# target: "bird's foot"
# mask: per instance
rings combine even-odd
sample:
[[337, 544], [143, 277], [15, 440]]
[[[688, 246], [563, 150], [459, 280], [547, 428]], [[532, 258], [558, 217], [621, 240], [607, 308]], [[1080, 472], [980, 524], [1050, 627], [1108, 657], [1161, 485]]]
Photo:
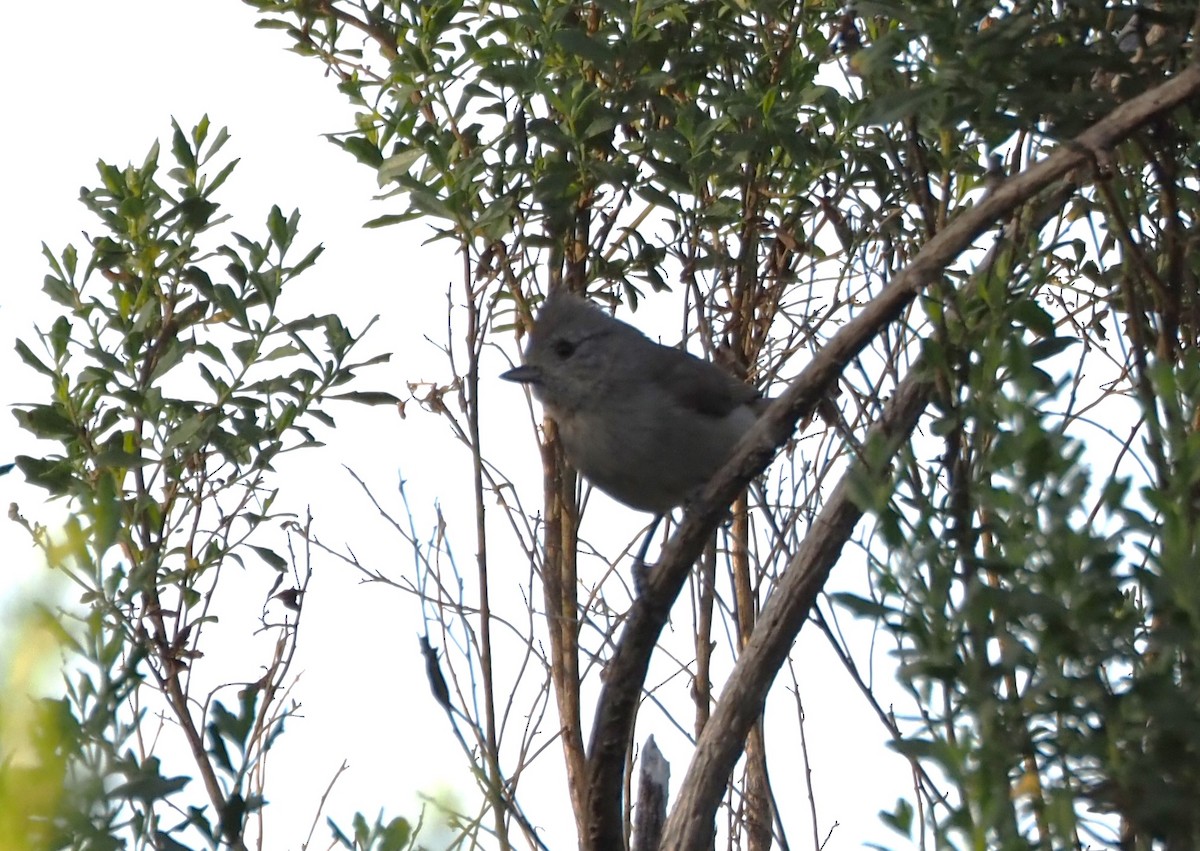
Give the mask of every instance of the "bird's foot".
[[648, 587], [650, 576], [650, 566], [646, 565], [642, 558], [638, 558], [634, 560], [631, 571], [631, 576], [636, 597], [640, 597], [644, 596]]

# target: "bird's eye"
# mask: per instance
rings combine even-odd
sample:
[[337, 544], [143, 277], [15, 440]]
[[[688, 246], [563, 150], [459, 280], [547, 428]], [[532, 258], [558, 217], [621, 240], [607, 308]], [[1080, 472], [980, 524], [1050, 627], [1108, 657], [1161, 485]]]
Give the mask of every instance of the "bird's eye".
[[552, 350], [557, 357], [564, 360], [568, 358], [576, 351], [576, 344], [566, 339], [558, 339], [552, 345]]

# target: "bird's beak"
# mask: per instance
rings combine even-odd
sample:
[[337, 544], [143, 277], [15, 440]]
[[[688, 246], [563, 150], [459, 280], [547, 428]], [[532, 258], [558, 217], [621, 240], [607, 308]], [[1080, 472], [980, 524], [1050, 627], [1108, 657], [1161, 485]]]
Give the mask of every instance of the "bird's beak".
[[537, 384], [541, 383], [541, 377], [540, 370], [533, 366], [527, 365], [523, 365], [509, 370], [501, 374], [499, 377], [505, 380], [525, 384]]

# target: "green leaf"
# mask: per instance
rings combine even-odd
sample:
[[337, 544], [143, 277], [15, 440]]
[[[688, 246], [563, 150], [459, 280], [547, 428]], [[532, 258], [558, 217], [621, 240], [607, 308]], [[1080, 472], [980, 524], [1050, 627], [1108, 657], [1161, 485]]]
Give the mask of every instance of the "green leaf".
[[259, 358], [259, 362], [264, 362], [282, 359], [304, 353], [301, 349], [293, 344], [289, 343], [280, 346], [274, 349], [266, 355]]
[[188, 140], [177, 122], [173, 118], [171, 124], [173, 129], [172, 138], [172, 154], [178, 163], [193, 172], [197, 169], [197, 162]]
[[[217, 132], [215, 136], [210, 143], [205, 158], [206, 161], [222, 149], [231, 136], [227, 127], [221, 127]], [[207, 114], [204, 119], [207, 120]]]
[[1034, 363], [1051, 357], [1080, 342], [1076, 337], [1054, 337], [1036, 341], [1029, 346], [1030, 359]]
[[284, 217], [278, 206], [273, 206], [268, 216], [267, 223], [268, 231], [276, 245], [284, 252], [291, 243], [294, 235], [294, 224]]
[[56, 360], [60, 362], [65, 359], [69, 342], [71, 338], [71, 324], [69, 318], [60, 315], [53, 324], [49, 336], [53, 353]]
[[1053, 317], [1032, 298], [1025, 298], [1018, 301], [1013, 307], [1012, 312], [1015, 319], [1039, 337], [1049, 338], [1053, 336], [1055, 326]]
[[15, 408], [13, 413], [22, 427], [41, 438], [57, 440], [71, 439], [76, 437], [78, 433], [76, 426], [67, 418], [57, 406], [38, 405], [27, 409]]
[[411, 837], [411, 827], [405, 819], [396, 816], [384, 828], [379, 838], [378, 851], [404, 851], [408, 848]]
[[298, 275], [313, 265], [324, 251], [324, 245], [319, 245], [314, 248], [298, 263], [291, 267], [288, 271], [290, 276]]
[[[207, 725], [209, 744], [208, 752], [219, 767], [229, 774], [234, 774], [235, 770], [219, 726], [214, 720]], [[229, 713], [218, 702], [214, 707], [213, 712], [215, 717], [219, 706], [221, 712]]]
[[[110, 468], [125, 470], [132, 467], [136, 468], [150, 463], [149, 459], [133, 453], [125, 447], [134, 447], [137, 443], [136, 438], [132, 432], [116, 431], [105, 441], [102, 448], [95, 454], [94, 459], [96, 466], [101, 469]], [[105, 419], [111, 419], [114, 426], [121, 415], [117, 411], [115, 416], [106, 416]]]
[[75, 290], [63, 279], [54, 275], [46, 275], [43, 280], [43, 290], [53, 301], [70, 308], [75, 308]]
[[638, 196], [658, 206], [663, 207], [674, 212], [679, 212], [681, 208], [675, 197], [650, 184], [640, 184], [634, 189]]
[[[209, 117], [206, 112], [192, 129], [191, 136], [194, 144], [198, 150], [202, 147], [205, 140], [211, 123]], [[175, 122], [172, 118], [172, 125], [175, 126]]]
[[832, 599], [849, 610], [857, 616], [877, 620], [882, 620], [891, 615], [895, 614], [895, 609], [873, 600], [848, 592], [838, 592], [831, 594]]
[[372, 406], [397, 404], [402, 400], [393, 394], [383, 391], [350, 391], [345, 393], [329, 395], [325, 398], [335, 400], [350, 401]]
[[156, 830], [155, 833], [156, 840], [155, 847], [164, 851], [193, 851], [192, 846], [185, 845], [172, 838], [171, 835], [161, 830]]
[[889, 813], [885, 811], [879, 812], [880, 819], [891, 828], [906, 837], [911, 837], [913, 824], [914, 810], [909, 802], [903, 799], [899, 799], [893, 812]]
[[185, 225], [193, 230], [200, 231], [208, 226], [213, 215], [218, 210], [218, 205], [199, 197], [190, 197], [179, 203], [178, 210]]
[[235, 355], [243, 366], [247, 365], [256, 357], [258, 341], [254, 339], [243, 339], [234, 342], [231, 347]]
[[212, 724], [224, 739], [238, 745], [239, 749], [244, 743], [247, 731], [240, 716], [229, 711], [220, 701], [215, 701], [211, 712]]
[[[210, 180], [205, 190], [206, 197], [211, 194], [224, 183], [240, 162], [240, 158], [235, 158], [222, 168], [214, 178]], [[229, 136], [226, 130], [222, 128], [217, 138], [221, 145]], [[211, 156], [216, 151], [219, 146], [215, 141], [214, 145], [207, 156]]]
[[284, 331], [293, 334], [326, 326], [326, 317], [311, 314], [306, 317], [290, 321], [283, 326]]
[[344, 834], [331, 817], [327, 817], [326, 822], [332, 833], [335, 840], [345, 848], [355, 850], [356, 846], [353, 840]]
[[93, 544], [97, 558], [103, 557], [116, 541], [122, 527], [124, 519], [122, 505], [118, 495], [114, 475], [110, 472], [104, 472], [98, 476], [91, 509], [93, 524], [92, 528]]
[[553, 36], [555, 43], [567, 53], [593, 62], [597, 64], [611, 64], [615, 57], [614, 51], [598, 37], [591, 36], [579, 29], [572, 28], [556, 31]]
[[360, 162], [377, 170], [382, 166], [384, 158], [377, 145], [362, 136], [350, 136], [343, 139], [328, 135], [329, 140], [353, 155]]
[[202, 431], [206, 431], [210, 418], [204, 412], [184, 418], [169, 434], [164, 444], [164, 453], [189, 443], [195, 439]]
[[424, 156], [424, 149], [415, 146], [403, 150], [388, 157], [382, 162], [377, 170], [378, 185], [382, 187], [396, 180], [400, 177], [408, 174], [414, 164]]
[[399, 224], [417, 219], [421, 217], [420, 213], [416, 211], [400, 214], [388, 214], [374, 218], [363, 224], [364, 228], [379, 228]]
[[150, 377], [152, 381], [157, 381], [178, 365], [191, 350], [191, 344], [177, 338], [170, 338], [160, 350]]
[[[915, 116], [935, 103], [943, 96], [942, 92], [929, 88], [922, 88], [905, 92], [893, 90], [889, 92], [887, 97], [874, 98], [860, 116], [859, 122], [861, 126], [878, 125], [886, 125]], [[867, 56], [872, 52], [868, 49], [860, 52], [856, 58]]]
[[214, 839], [212, 827], [204, 813], [206, 807], [200, 807], [190, 806], [186, 809], [188, 814], [186, 824], [193, 826], [204, 836], [210, 840], [210, 844], [214, 847], [218, 844]]
[[287, 561], [272, 550], [265, 547], [250, 544], [250, 548], [256, 552], [268, 565], [277, 571], [282, 572], [286, 570], [288, 566]]
[[119, 785], [109, 793], [112, 797], [134, 799], [147, 804], [163, 799], [176, 792], [182, 790], [192, 779], [185, 776], [166, 778], [159, 773], [160, 760], [156, 757], [148, 757], [144, 763], [135, 770], [127, 772], [129, 779], [124, 783]]
[[17, 353], [23, 362], [38, 372], [52, 378], [56, 376], [56, 373], [38, 359], [24, 342], [18, 339], [15, 345]]

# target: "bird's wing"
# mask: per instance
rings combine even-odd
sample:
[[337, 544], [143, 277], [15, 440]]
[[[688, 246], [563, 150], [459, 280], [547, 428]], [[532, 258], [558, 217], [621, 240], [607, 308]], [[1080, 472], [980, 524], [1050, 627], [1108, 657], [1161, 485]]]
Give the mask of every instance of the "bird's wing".
[[701, 414], [714, 417], [724, 417], [740, 405], [749, 404], [760, 396], [755, 388], [738, 380], [721, 368], [681, 350], [663, 346], [664, 351], [671, 353], [668, 357], [662, 358], [661, 381], [655, 383], [666, 388], [682, 406]]

